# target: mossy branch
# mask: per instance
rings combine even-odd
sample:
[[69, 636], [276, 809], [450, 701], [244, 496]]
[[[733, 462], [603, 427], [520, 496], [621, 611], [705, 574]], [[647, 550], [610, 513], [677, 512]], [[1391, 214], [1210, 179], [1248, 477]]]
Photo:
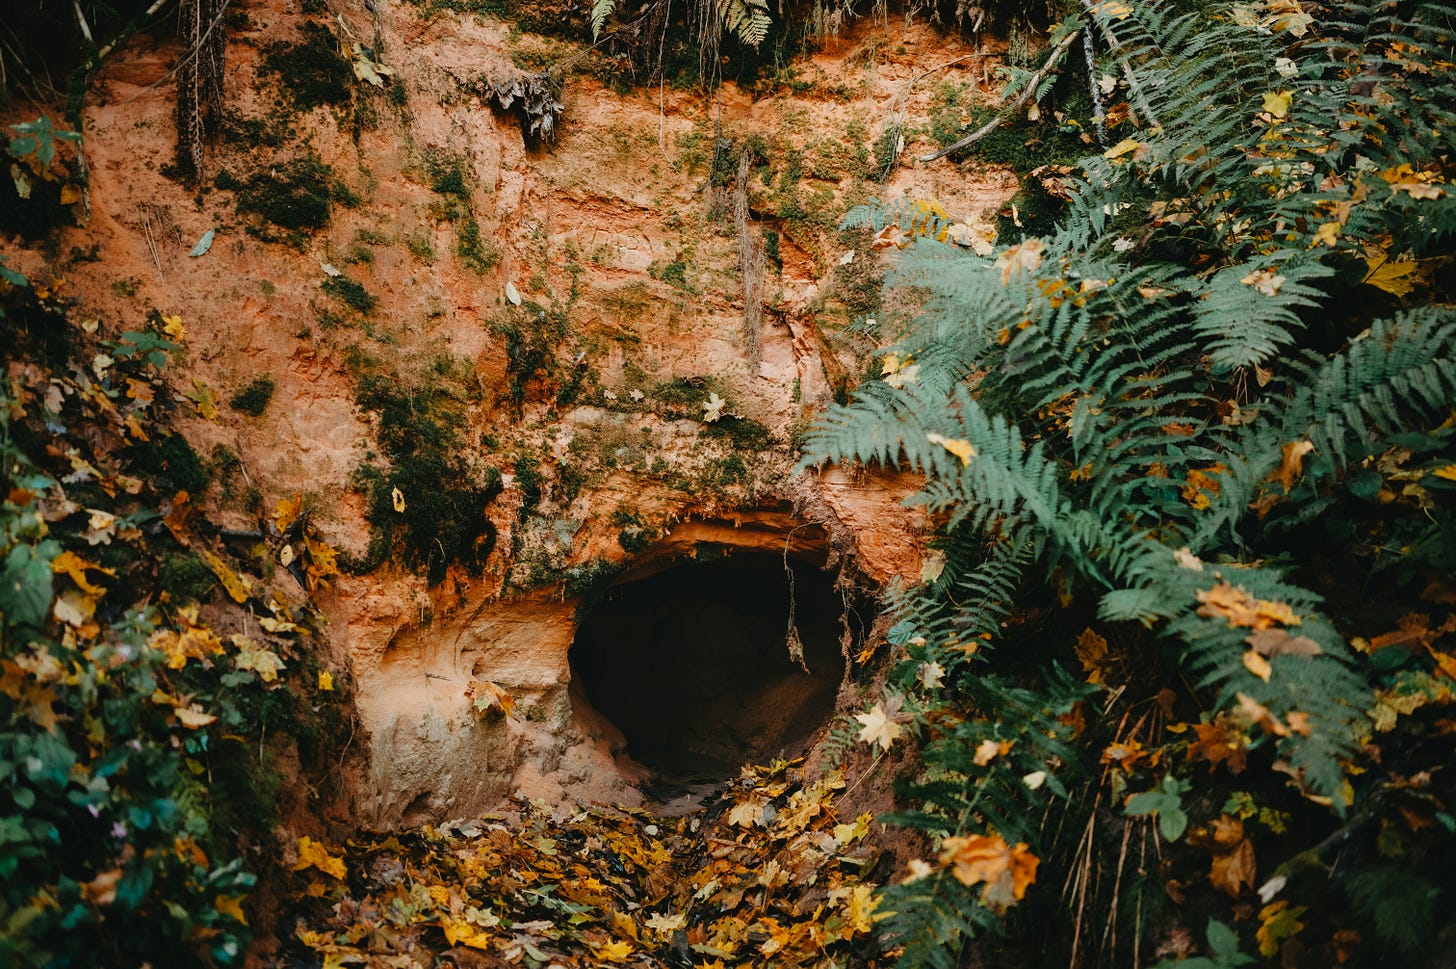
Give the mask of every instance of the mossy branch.
[[1032, 97], [1046, 75], [1058, 64], [1065, 53], [1082, 32], [1080, 28], [1067, 34], [1053, 49], [1044, 65], [1029, 79], [1018, 96], [991, 120], [973, 133], [946, 147], [925, 155], [918, 156], [919, 162], [930, 162], [966, 148], [980, 140], [1005, 123]]

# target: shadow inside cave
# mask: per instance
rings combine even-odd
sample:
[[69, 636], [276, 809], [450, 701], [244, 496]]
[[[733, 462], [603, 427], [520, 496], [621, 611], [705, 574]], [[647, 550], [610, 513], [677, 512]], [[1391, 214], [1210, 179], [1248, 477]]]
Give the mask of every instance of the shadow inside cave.
[[[842, 619], [857, 601], [835, 590], [833, 577], [815, 566], [764, 552], [742, 552], [710, 562], [693, 561], [614, 587], [580, 622], [570, 656], [572, 671], [590, 704], [626, 736], [626, 754], [655, 773], [645, 788], [652, 798], [662, 801], [704, 784], [735, 778], [741, 765], [801, 755], [815, 732], [831, 717], [845, 665], [841, 649]], [[803, 646], [803, 667], [791, 657], [787, 636], [792, 602], [793, 625]]]

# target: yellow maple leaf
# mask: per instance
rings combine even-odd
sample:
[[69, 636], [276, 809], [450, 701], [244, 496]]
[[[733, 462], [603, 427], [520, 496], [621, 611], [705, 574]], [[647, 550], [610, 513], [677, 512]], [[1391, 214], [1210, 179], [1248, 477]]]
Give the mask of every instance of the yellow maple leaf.
[[970, 886], [983, 883], [982, 901], [995, 910], [1001, 911], [1023, 898], [1028, 886], [1034, 882], [1039, 859], [1031, 853], [1024, 842], [1010, 847], [998, 834], [946, 838], [942, 843], [940, 861], [943, 866], [951, 866], [954, 877], [963, 884]]
[[1410, 293], [1414, 287], [1414, 281], [1410, 278], [1420, 266], [1414, 259], [1390, 259], [1377, 249], [1375, 256], [1366, 255], [1367, 272], [1362, 282], [1380, 289], [1395, 296], [1404, 296]]
[[614, 963], [624, 962], [633, 950], [631, 943], [624, 940], [616, 940], [608, 943], [592, 946], [593, 953], [598, 957]]
[[185, 329], [182, 319], [179, 315], [163, 316], [162, 319], [164, 324], [163, 329], [164, 334], [173, 340], [179, 343], [183, 342], [185, 338]]
[[878, 900], [874, 894], [873, 886], [862, 883], [855, 886], [853, 890], [847, 895], [844, 913], [847, 924], [857, 933], [869, 933], [873, 928]]
[[680, 913], [671, 915], [660, 913], [655, 913], [645, 920], [644, 926], [663, 938], [670, 938], [673, 932], [682, 928], [686, 923], [686, 916]]
[[902, 735], [903, 729], [891, 720], [880, 704], [876, 703], [868, 712], [855, 715], [855, 719], [860, 722], [862, 726], [859, 736], [859, 741], [880, 746], [882, 750], [888, 750], [895, 740]]
[[1132, 14], [1132, 8], [1119, 0], [1104, 0], [1090, 9], [1101, 16], [1122, 20]]
[[88, 581], [85, 575], [86, 570], [98, 571], [109, 576], [115, 576], [115, 570], [87, 561], [68, 550], [62, 552], [52, 563], [52, 571], [57, 574], [68, 574], [81, 590], [90, 596], [99, 596], [106, 590]]
[[296, 495], [292, 497], [279, 499], [276, 505], [274, 516], [275, 527], [280, 534], [287, 532], [303, 509], [303, 498]]
[[985, 766], [998, 756], [1003, 755], [1011, 749], [1012, 741], [998, 741], [989, 738], [980, 742], [977, 747], [972, 760], [976, 766]]
[[477, 949], [488, 950], [493, 948], [495, 940], [489, 932], [467, 922], [446, 917], [441, 919], [439, 924], [444, 932], [448, 944], [452, 946], [460, 944]]
[[492, 681], [475, 680], [468, 685], [465, 691], [466, 697], [471, 700], [473, 708], [482, 718], [494, 713], [510, 716], [515, 702], [510, 693]]
[[1045, 244], [1039, 239], [1030, 239], [1022, 243], [1008, 248], [999, 254], [995, 262], [1003, 286], [1009, 285], [1013, 278], [1019, 278], [1022, 272], [1034, 272], [1041, 266]]
[[277, 654], [255, 643], [240, 635], [234, 635], [231, 640], [241, 649], [234, 662], [237, 669], [255, 671], [261, 681], [268, 683], [276, 681], [280, 670], [285, 669], [285, 664]]
[[1135, 161], [1138, 157], [1137, 153], [1139, 148], [1143, 148], [1142, 144], [1134, 138], [1126, 138], [1104, 152], [1103, 156], [1108, 159], [1115, 160], [1127, 155], [1132, 155]]
[[1261, 910], [1259, 915], [1261, 924], [1256, 933], [1256, 939], [1261, 954], [1270, 959], [1277, 954], [1283, 941], [1296, 935], [1304, 928], [1304, 924], [1298, 920], [1308, 909], [1304, 906], [1291, 906], [1287, 900], [1279, 900], [1265, 906]]
[[291, 870], [298, 871], [313, 867], [341, 881], [346, 877], [346, 867], [342, 858], [330, 854], [326, 846], [305, 835], [300, 838], [297, 846], [298, 858]]
[[1262, 110], [1275, 118], [1287, 118], [1289, 108], [1292, 102], [1293, 94], [1288, 89], [1275, 92], [1267, 92], [1262, 95]]
[[193, 378], [193, 391], [182, 394], [186, 398], [192, 401], [199, 415], [210, 421], [216, 421], [218, 416], [218, 410], [216, 398], [212, 390], [199, 380]]
[[743, 827], [762, 826], [766, 807], [766, 802], [761, 798], [752, 795], [737, 803], [727, 812], [726, 821], [729, 825]]
[[1302, 463], [1304, 456], [1314, 450], [1314, 444], [1306, 439], [1287, 443], [1282, 446], [1281, 468], [1275, 473], [1276, 479], [1281, 483], [1286, 494], [1290, 491], [1295, 481], [1302, 473]]
[[1414, 199], [1434, 200], [1443, 197], [1445, 193], [1444, 189], [1432, 183], [1437, 177], [1434, 173], [1416, 172], [1408, 162], [1381, 172], [1381, 176], [1390, 186], [1392, 193], [1404, 192]]
[[1332, 247], [1336, 245], [1341, 234], [1341, 227], [1339, 222], [1329, 222], [1321, 225], [1317, 231], [1312, 245], [1324, 245]]
[[330, 692], [334, 690], [334, 684], [331, 672], [327, 671], [319, 671], [318, 676], [318, 690], [326, 692]]
[[937, 433], [931, 433], [926, 436], [930, 443], [939, 445], [959, 459], [963, 466], [968, 466], [970, 459], [976, 455], [976, 451], [969, 441], [961, 439], [949, 439]]

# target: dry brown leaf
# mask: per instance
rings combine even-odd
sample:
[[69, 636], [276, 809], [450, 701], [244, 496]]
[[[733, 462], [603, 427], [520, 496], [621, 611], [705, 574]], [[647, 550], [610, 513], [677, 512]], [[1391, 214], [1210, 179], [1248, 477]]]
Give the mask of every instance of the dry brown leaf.
[[[1256, 860], [1252, 843], [1246, 839], [1240, 839], [1232, 850], [1213, 856], [1209, 879], [1214, 888], [1236, 899], [1246, 890], [1253, 890], [1256, 878]], [[1242, 833], [1242, 824], [1238, 826]]]
[[1045, 244], [1039, 239], [1030, 239], [1020, 244], [1010, 247], [1002, 252], [996, 259], [995, 266], [999, 273], [1002, 286], [1009, 285], [1013, 277], [1019, 277], [1023, 270], [1032, 274], [1041, 266]]
[[1237, 695], [1240, 713], [1249, 718], [1251, 723], [1259, 726], [1276, 736], [1283, 737], [1289, 736], [1290, 731], [1288, 727], [1283, 724], [1264, 706], [1240, 691]]
[[1192, 725], [1198, 739], [1188, 745], [1187, 756], [1189, 761], [1203, 760], [1208, 762], [1211, 769], [1221, 763], [1226, 764], [1232, 772], [1239, 773], [1246, 768], [1247, 750], [1243, 734], [1228, 723], [1225, 714], [1221, 714], [1211, 723], [1198, 723]]
[[1027, 887], [1034, 882], [1039, 859], [1029, 851], [1026, 843], [1010, 846], [998, 835], [975, 835], [966, 837], [949, 837], [942, 842], [940, 864], [951, 866], [954, 877], [967, 886], [983, 884], [982, 901], [994, 910], [1001, 911], [1023, 898]]
[[1313, 640], [1304, 636], [1292, 637], [1283, 629], [1269, 628], [1257, 630], [1245, 638], [1245, 642], [1255, 651], [1266, 658], [1280, 655], [1316, 656], [1322, 652], [1321, 647]]
[[1275, 476], [1286, 494], [1290, 491], [1296, 480], [1302, 473], [1302, 466], [1303, 458], [1314, 449], [1313, 443], [1307, 440], [1301, 440], [1283, 444], [1281, 465]]

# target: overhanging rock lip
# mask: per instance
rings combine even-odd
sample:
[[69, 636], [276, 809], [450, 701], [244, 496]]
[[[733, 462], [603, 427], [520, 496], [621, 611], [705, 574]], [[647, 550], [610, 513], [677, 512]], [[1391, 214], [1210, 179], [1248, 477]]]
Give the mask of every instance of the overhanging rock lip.
[[823, 524], [801, 518], [787, 501], [751, 508], [744, 508], [725, 513], [689, 517], [679, 522], [629, 562], [614, 584], [641, 580], [696, 558], [704, 545], [730, 551], [774, 553], [798, 561], [825, 566], [831, 559], [830, 529]]

